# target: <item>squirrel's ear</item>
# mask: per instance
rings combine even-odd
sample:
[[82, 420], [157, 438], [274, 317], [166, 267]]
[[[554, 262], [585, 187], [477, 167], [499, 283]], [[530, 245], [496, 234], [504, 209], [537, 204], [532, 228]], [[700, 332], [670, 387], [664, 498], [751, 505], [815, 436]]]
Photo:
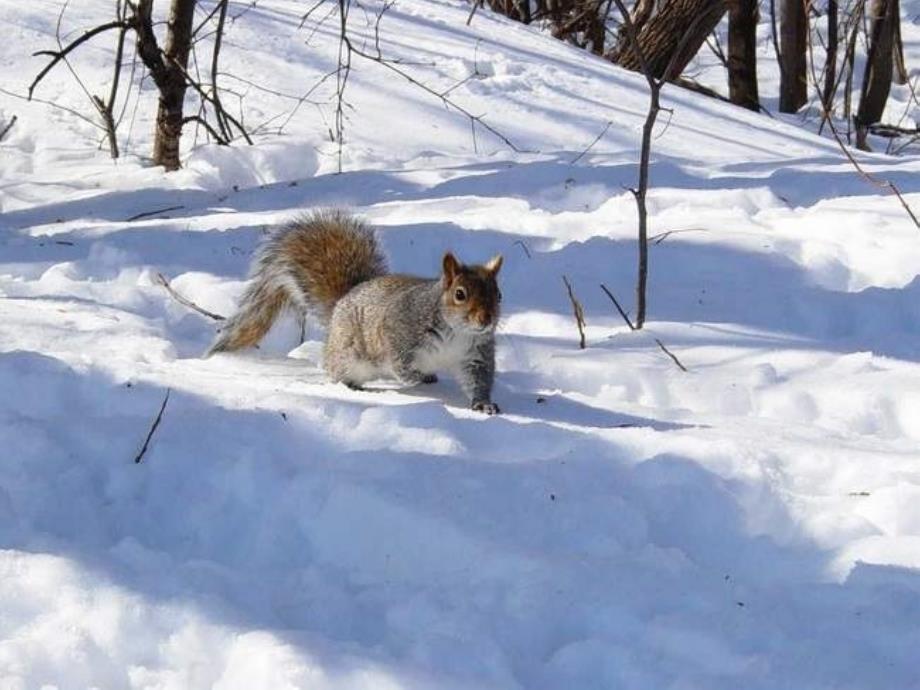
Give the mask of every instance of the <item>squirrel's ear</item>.
[[501, 267], [503, 262], [503, 258], [501, 254], [498, 254], [487, 262], [484, 267], [488, 272], [494, 276], [498, 273]]
[[442, 264], [443, 268], [443, 275], [446, 285], [450, 285], [459, 271], [460, 269], [460, 264], [451, 252], [446, 252], [443, 258]]

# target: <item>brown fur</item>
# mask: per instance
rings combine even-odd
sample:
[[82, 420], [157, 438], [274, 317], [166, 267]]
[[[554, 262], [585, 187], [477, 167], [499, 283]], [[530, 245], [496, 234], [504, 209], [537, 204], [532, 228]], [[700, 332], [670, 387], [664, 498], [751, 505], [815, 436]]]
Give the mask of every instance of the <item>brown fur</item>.
[[[442, 281], [444, 288], [442, 299], [444, 311], [465, 318], [472, 326], [486, 326], [497, 321], [500, 309], [501, 294], [498, 288], [496, 277], [502, 263], [501, 257], [497, 256], [485, 265], [461, 265], [450, 252], [444, 255]], [[457, 288], [464, 290], [465, 299], [457, 299]]]
[[282, 308], [290, 305], [299, 311], [310, 311], [324, 323], [328, 323], [336, 302], [358, 284], [387, 273], [386, 262], [378, 250], [372, 229], [357, 219], [340, 210], [319, 210], [295, 219], [278, 230], [263, 245], [253, 268], [250, 283], [242, 298], [239, 311], [227, 321], [208, 354], [256, 345], [270, 328]]
[[386, 262], [380, 254], [370, 228], [344, 212], [335, 210], [315, 213], [295, 219], [279, 234], [277, 251], [290, 266], [292, 275], [311, 304], [318, 308], [320, 320], [327, 322], [337, 301], [355, 286], [365, 281], [386, 274]]

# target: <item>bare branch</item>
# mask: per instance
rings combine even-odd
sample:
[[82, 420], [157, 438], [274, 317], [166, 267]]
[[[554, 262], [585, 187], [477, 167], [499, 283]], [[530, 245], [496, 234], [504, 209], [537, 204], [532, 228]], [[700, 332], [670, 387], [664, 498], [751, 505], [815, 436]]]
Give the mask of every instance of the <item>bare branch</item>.
[[631, 331], [637, 330], [636, 326], [634, 326], [632, 322], [615, 297], [609, 289], [604, 284], [600, 284], [601, 288], [613, 303], [619, 313]]
[[682, 371], [687, 372], [688, 370], [674, 354], [663, 344], [661, 340], [656, 337], [654, 339], [657, 344], [663, 352], [671, 358], [674, 362]]
[[199, 306], [187, 298], [176, 292], [171, 286], [168, 280], [161, 273], [157, 273], [157, 282], [165, 288], [169, 295], [173, 297], [179, 303], [213, 320], [218, 321], [226, 320], [226, 317], [209, 311]]
[[32, 54], [35, 56], [49, 56], [53, 58], [38, 74], [28, 88], [28, 99], [31, 100], [33, 92], [41, 80], [53, 69], [56, 64], [62, 60], [71, 52], [85, 42], [97, 35], [106, 31], [118, 28], [130, 28], [130, 25], [124, 20], [119, 19], [114, 21], [103, 24], [86, 31], [78, 38], [73, 41], [65, 47], [58, 51], [39, 51]]
[[591, 150], [603, 137], [612, 125], [613, 121], [612, 120], [607, 122], [604, 128], [586, 148], [570, 161], [570, 164], [575, 164]]
[[172, 390], [167, 388], [165, 396], [157, 414], [145, 439], [142, 447], [135, 457], [134, 462], [135, 464], [139, 464], [148, 450], [149, 444], [161, 421]]
[[584, 328], [585, 326], [585, 321], [583, 307], [575, 295], [572, 287], [566, 276], [563, 274], [562, 279], [568, 292], [568, 296], [571, 302], [580, 340], [579, 345], [580, 349], [585, 349], [586, 345]]
[[137, 214], [126, 219], [125, 222], [132, 222], [143, 218], [161, 214], [167, 212], [184, 208], [183, 204], [164, 208]]
[[8, 133], [18, 120], [18, 116], [14, 114], [9, 121], [3, 128], [0, 132], [0, 142], [4, 139]]

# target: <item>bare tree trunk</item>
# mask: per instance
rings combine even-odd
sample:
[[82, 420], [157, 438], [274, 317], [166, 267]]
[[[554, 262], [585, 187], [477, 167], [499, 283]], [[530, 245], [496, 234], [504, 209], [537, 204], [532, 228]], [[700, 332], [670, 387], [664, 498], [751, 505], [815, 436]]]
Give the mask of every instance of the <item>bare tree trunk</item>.
[[822, 95], [822, 105], [825, 113], [829, 116], [833, 107], [837, 75], [836, 65], [839, 40], [838, 35], [838, 5], [837, 0], [828, 0], [827, 19], [827, 44], [825, 68], [825, 80]]
[[[724, 0], [665, 0], [656, 13], [651, 16], [637, 33], [639, 46], [654, 77], [670, 81], [680, 75], [724, 14], [727, 8]], [[622, 32], [617, 43], [607, 55], [608, 59], [630, 70], [641, 71], [640, 59]], [[638, 13], [643, 5], [641, 1], [634, 10]]]
[[892, 19], [894, 23], [893, 36], [893, 43], [894, 77], [895, 83], [902, 85], [907, 84], [909, 78], [909, 74], [907, 70], [903, 52], [903, 43], [901, 35], [900, 6], [900, 0], [892, 0]]
[[167, 34], [163, 52], [163, 60], [165, 69], [163, 83], [158, 83], [160, 95], [157, 115], [153, 156], [155, 164], [164, 166], [167, 171], [180, 168], [179, 149], [183, 123], [183, 108], [187, 84], [185, 76], [190, 48], [194, 13], [196, 0], [172, 0], [167, 28]]
[[[630, 13], [632, 24], [637, 33], [643, 28], [651, 16], [655, 6], [655, 0], [636, 0]], [[614, 52], [623, 48], [629, 45], [629, 40], [626, 30], [625, 22], [620, 24], [615, 45], [607, 55], [608, 58], [616, 61], [613, 57]]]
[[796, 113], [807, 101], [807, 64], [806, 59], [808, 24], [805, 4], [809, 0], [782, 0], [780, 28], [780, 57], [781, 77], [779, 110], [785, 113]]
[[869, 125], [878, 122], [881, 118], [889, 94], [893, 71], [894, 5], [893, 0], [873, 0], [871, 7], [871, 20], [868, 51], [856, 119], [857, 147], [864, 150], [869, 150], [866, 139]]
[[759, 18], [758, 0], [729, 0], [728, 59], [729, 92], [731, 102], [755, 111], [759, 111], [759, 100], [756, 67], [756, 30]]

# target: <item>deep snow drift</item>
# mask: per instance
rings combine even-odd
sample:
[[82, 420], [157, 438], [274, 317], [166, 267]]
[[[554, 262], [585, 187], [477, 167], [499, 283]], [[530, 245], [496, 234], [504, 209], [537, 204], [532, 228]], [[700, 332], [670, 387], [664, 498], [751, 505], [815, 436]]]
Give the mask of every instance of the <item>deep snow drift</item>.
[[[115, 165], [97, 147], [99, 132], [64, 112], [0, 94], [1, 119], [20, 115], [0, 154], [0, 689], [220, 688], [733, 689], [920, 688], [920, 235], [895, 201], [858, 178], [835, 146], [803, 129], [671, 88], [654, 150], [651, 232], [675, 231], [653, 247], [648, 332], [630, 333], [598, 286], [603, 282], [630, 304], [635, 262], [633, 184], [645, 98], [643, 80], [531, 30], [479, 12], [468, 29], [464, 2], [399, 0], [381, 23], [381, 48], [426, 83], [450, 93], [528, 152], [515, 153], [463, 117], [375, 64], [356, 62], [347, 91], [351, 103], [342, 175], [327, 137], [329, 83], [295, 114], [281, 135], [265, 132], [254, 147], [197, 147], [179, 173], [166, 175], [141, 163], [149, 146], [150, 114], [143, 106], [125, 124], [128, 154]], [[201, 360], [215, 324], [174, 302], [155, 280], [163, 272], [177, 290], [216, 313], [231, 312], [262, 230], [304, 208], [347, 204], [376, 224], [394, 269], [433, 275], [446, 248], [473, 262], [501, 252], [505, 317], [499, 337], [496, 399], [506, 414], [489, 419], [468, 410], [455, 384], [361, 393], [327, 383], [320, 368], [321, 332], [311, 327], [302, 346], [294, 319], [281, 323], [259, 351]], [[250, 82], [246, 121], [256, 124], [291, 109], [291, 100], [260, 89], [299, 96], [334, 66], [337, 44], [331, 25], [309, 36], [299, 25], [302, 2], [260, 1], [232, 25], [224, 55], [227, 72]], [[4, 2], [0, 6], [3, 88], [21, 94], [42, 62], [24, 56], [52, 45], [58, 2]], [[899, 185], [920, 208], [919, 158], [865, 155], [865, 166]], [[85, 94], [59, 69], [36, 95], [85, 110]], [[88, 84], [104, 83], [108, 43], [100, 41], [74, 60]], [[580, 352], [562, 275], [568, 275], [587, 311], [589, 348]], [[107, 16], [111, 3], [100, 0], [71, 6], [65, 24], [76, 32]], [[133, 461], [169, 387], [171, 399], [142, 463]], [[657, 347], [659, 337], [690, 370], [684, 373]], [[909, 65], [919, 33], [905, 24]], [[590, 153], [571, 163], [613, 121]], [[371, 30], [356, 12], [355, 33]]]

